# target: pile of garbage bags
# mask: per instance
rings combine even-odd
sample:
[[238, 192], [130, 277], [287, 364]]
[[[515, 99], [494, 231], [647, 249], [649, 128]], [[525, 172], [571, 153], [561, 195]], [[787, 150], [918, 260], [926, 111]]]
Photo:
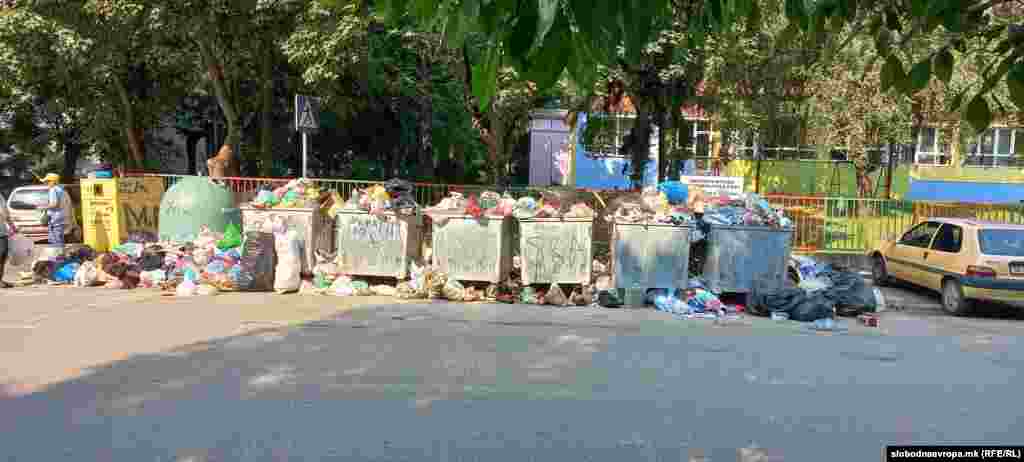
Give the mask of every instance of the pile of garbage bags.
[[739, 196], [723, 196], [707, 198], [704, 206], [703, 221], [711, 225], [728, 226], [762, 226], [776, 228], [792, 228], [792, 221], [779, 210], [772, 208], [768, 202], [756, 193], [747, 193]]
[[72, 284], [78, 287], [91, 287], [100, 286], [112, 289], [157, 288], [174, 290], [180, 295], [215, 294], [222, 290], [238, 290], [246, 286], [253, 276], [239, 264], [242, 259], [242, 238], [239, 228], [230, 223], [223, 233], [215, 233], [204, 227], [195, 241], [181, 245], [142, 240], [147, 236], [132, 236], [138, 241], [130, 241], [115, 247], [108, 252], [96, 253], [86, 245], [73, 252], [40, 259], [33, 263], [32, 271], [21, 274], [21, 284], [43, 283]]
[[424, 211], [429, 215], [468, 215], [476, 217], [488, 216], [493, 217], [503, 217], [512, 216], [518, 202], [508, 193], [501, 195], [495, 192], [489, 191], [482, 192], [479, 196], [471, 195], [467, 198], [463, 193], [453, 191], [439, 202]]
[[420, 209], [415, 199], [413, 184], [405, 180], [397, 179], [392, 179], [381, 185], [375, 185], [365, 189], [358, 189], [354, 191], [352, 196], [345, 202], [335, 201], [341, 205], [328, 212], [333, 216], [339, 210], [355, 210], [364, 211], [376, 214], [390, 211], [401, 214], [414, 214]]
[[648, 186], [640, 193], [639, 197], [623, 197], [613, 203], [609, 213], [605, 217], [606, 221], [621, 223], [638, 223], [642, 222], [682, 226], [691, 225], [695, 219], [689, 203], [689, 188], [687, 184], [677, 181], [667, 181], [654, 186]]
[[774, 313], [786, 313], [788, 319], [805, 322], [812, 322], [821, 319], [831, 319], [837, 316], [856, 316], [877, 311], [882, 306], [879, 302], [881, 295], [876, 288], [871, 288], [860, 274], [817, 263], [804, 256], [799, 267], [801, 279], [797, 287], [788, 287], [775, 291], [755, 294], [752, 307], [755, 313], [768, 316]]
[[692, 318], [711, 319], [738, 319], [745, 310], [744, 306], [726, 304], [721, 301], [717, 295], [706, 289], [703, 281], [698, 278], [690, 279], [689, 286], [686, 290], [676, 290], [673, 294], [663, 289], [652, 290], [648, 294], [657, 310], [669, 313], [677, 317], [688, 319]]
[[518, 219], [547, 218], [593, 218], [596, 214], [586, 203], [575, 201], [571, 194], [560, 191], [543, 191], [540, 198], [524, 197], [517, 199], [507, 192], [501, 195], [492, 191], [484, 191], [479, 196], [473, 195], [466, 197], [462, 192], [452, 192], [437, 204], [425, 210], [429, 215], [460, 215], [502, 217], [512, 216]]
[[293, 179], [283, 186], [272, 190], [260, 190], [255, 198], [250, 205], [256, 208], [315, 208], [319, 207], [321, 192], [314, 183], [306, 179]]

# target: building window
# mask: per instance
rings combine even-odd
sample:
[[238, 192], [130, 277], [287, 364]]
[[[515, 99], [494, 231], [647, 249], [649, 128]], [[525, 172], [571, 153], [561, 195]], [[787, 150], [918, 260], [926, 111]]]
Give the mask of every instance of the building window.
[[728, 133], [730, 144], [730, 148], [736, 159], [754, 159], [757, 155], [757, 150], [758, 134], [752, 130], [735, 130]]
[[620, 151], [625, 137], [633, 127], [636, 116], [620, 114], [593, 114], [588, 117], [583, 130], [581, 143], [584, 147], [586, 156], [592, 158], [619, 158], [623, 157]]
[[942, 134], [940, 129], [933, 127], [925, 127], [913, 130], [916, 141], [915, 156], [915, 163], [922, 165], [947, 165], [950, 163], [948, 142], [942, 139]]
[[1017, 134], [1024, 134], [1020, 128], [993, 128], [987, 130], [973, 141], [969, 146], [965, 154], [965, 165], [985, 167], [1005, 167], [1016, 164], [1015, 158]]
[[787, 117], [774, 121], [774, 126], [770, 128], [773, 132], [767, 141], [762, 153], [763, 159], [774, 160], [789, 160], [814, 159], [818, 156], [815, 148], [803, 144], [804, 135], [801, 120], [796, 117]]
[[712, 134], [710, 122], [705, 119], [685, 119], [682, 127], [681, 134], [685, 133], [684, 136], [688, 136], [688, 141], [685, 145], [682, 139], [678, 139], [678, 148], [689, 151], [691, 157], [698, 158], [709, 158], [711, 154], [710, 150], [712, 138]]

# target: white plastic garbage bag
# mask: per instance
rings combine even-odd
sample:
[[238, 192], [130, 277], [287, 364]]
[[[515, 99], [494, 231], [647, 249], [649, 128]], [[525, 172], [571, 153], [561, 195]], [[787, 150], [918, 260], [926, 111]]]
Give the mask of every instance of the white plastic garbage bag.
[[34, 245], [32, 241], [20, 234], [14, 234], [9, 237], [9, 245], [8, 262], [13, 266], [19, 266], [27, 264], [31, 261]]
[[98, 278], [98, 270], [94, 262], [87, 261], [82, 263], [75, 275], [74, 286], [79, 287], [91, 287], [97, 284], [96, 283]]
[[219, 294], [219, 289], [213, 285], [205, 284], [200, 284], [196, 289], [196, 295], [207, 296], [214, 296]]
[[175, 292], [177, 296], [193, 296], [197, 295], [198, 291], [198, 287], [192, 280], [186, 279], [178, 285]]
[[295, 292], [299, 290], [301, 284], [302, 256], [302, 242], [295, 230], [289, 231], [275, 235], [275, 244], [278, 260], [275, 270], [274, 288], [277, 293], [282, 294]]

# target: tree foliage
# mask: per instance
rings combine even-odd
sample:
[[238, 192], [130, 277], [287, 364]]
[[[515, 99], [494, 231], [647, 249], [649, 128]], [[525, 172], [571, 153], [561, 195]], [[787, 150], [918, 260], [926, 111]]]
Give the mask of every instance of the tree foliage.
[[[642, 61], [644, 46], [655, 39], [666, 19], [686, 15], [683, 41], [688, 49], [697, 49], [741, 23], [757, 27], [762, 21], [762, 5], [759, 0], [647, 0], [629, 3], [616, 0], [545, 0], [520, 2], [511, 0], [381, 0], [382, 7], [393, 16], [410, 13], [425, 23], [443, 22], [457, 24], [459, 31], [470, 30], [484, 33], [494, 47], [483, 63], [508, 62], [544, 89], [566, 71], [584, 88], [598, 76], [601, 67], [622, 61], [636, 65]], [[781, 10], [786, 19], [784, 37], [805, 34], [812, 43], [822, 43], [843, 30], [875, 39], [874, 56], [883, 62], [878, 81], [883, 91], [891, 90], [910, 95], [935, 77], [946, 79], [958, 65], [978, 57], [967, 44], [977, 42], [991, 53], [980, 69], [978, 82], [968, 86], [952, 105], [954, 110], [966, 108], [965, 117], [978, 129], [989, 125], [992, 104], [999, 105], [1004, 101], [991, 92], [1002, 80], [1015, 91], [1009, 94], [1024, 97], [1024, 87], [1020, 79], [1024, 74], [1024, 27], [1011, 23], [1020, 17], [1015, 0], [823, 0], [812, 2], [797, 0], [778, 0], [768, 3]], [[910, 48], [913, 39], [938, 32], [944, 37], [925, 50]], [[474, 91], [485, 104], [496, 87], [488, 78], [474, 83]], [[1024, 108], [1024, 100], [1012, 101], [1019, 108]], [[339, 0], [319, 0], [330, 6]]]

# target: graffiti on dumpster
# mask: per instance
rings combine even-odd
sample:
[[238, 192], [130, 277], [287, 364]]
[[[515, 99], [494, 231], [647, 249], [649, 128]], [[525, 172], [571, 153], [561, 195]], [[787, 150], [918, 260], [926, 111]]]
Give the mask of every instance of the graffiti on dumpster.
[[356, 219], [351, 222], [349, 228], [349, 233], [353, 241], [360, 241], [375, 247], [387, 242], [401, 241], [401, 226], [398, 222], [380, 220], [376, 218], [370, 219]]
[[338, 259], [343, 271], [355, 274], [378, 275], [387, 275], [403, 273], [405, 264], [405, 244], [408, 232], [406, 223], [398, 221], [391, 217], [383, 217], [340, 214], [339, 218], [338, 233]]
[[590, 276], [591, 254], [590, 250], [591, 232], [591, 223], [535, 223], [523, 228], [524, 244], [522, 251], [525, 266], [524, 278], [528, 276], [530, 283], [588, 281]]
[[466, 220], [454, 219], [449, 221], [443, 226], [435, 227], [433, 257], [443, 269], [451, 275], [464, 277], [468, 279], [480, 277], [490, 279], [497, 269], [499, 255], [497, 247], [500, 237], [499, 229], [486, 225], [487, 221], [479, 223], [475, 220]]
[[150, 205], [148, 206], [137, 206], [129, 204], [124, 204], [124, 213], [127, 229], [134, 230], [148, 230], [155, 231], [157, 227], [159, 219], [159, 207]]

